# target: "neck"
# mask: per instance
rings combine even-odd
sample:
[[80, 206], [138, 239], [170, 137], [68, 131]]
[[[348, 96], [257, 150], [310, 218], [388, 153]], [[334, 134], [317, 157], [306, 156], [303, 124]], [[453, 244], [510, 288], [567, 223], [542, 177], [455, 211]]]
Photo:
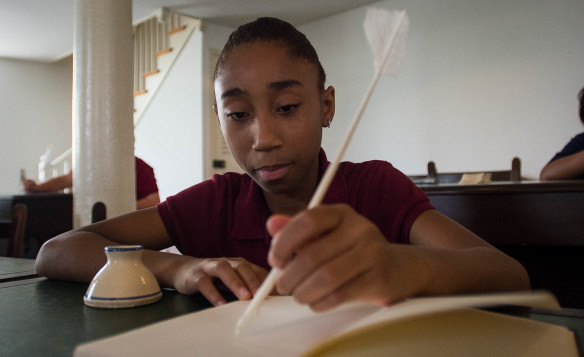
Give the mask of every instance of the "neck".
[[272, 214], [282, 214], [292, 216], [307, 208], [308, 205], [317, 187], [319, 174], [319, 165], [317, 161], [316, 167], [312, 170], [309, 170], [313, 173], [306, 176], [304, 180], [299, 184], [297, 189], [293, 192], [279, 193], [272, 193], [264, 191], [263, 192], [266, 202]]
[[267, 204], [272, 214], [282, 214], [292, 216], [305, 209], [309, 202], [303, 199], [298, 199], [295, 197], [291, 197], [287, 195], [276, 195], [264, 194]]

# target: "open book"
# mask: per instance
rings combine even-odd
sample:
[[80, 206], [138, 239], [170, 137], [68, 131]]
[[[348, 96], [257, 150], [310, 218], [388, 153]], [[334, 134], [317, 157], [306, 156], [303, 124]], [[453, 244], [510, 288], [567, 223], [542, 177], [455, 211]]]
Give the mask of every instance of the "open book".
[[299, 305], [290, 297], [270, 297], [262, 305], [259, 314], [238, 338], [234, 334], [235, 324], [249, 302], [237, 301], [222, 306], [185, 315], [105, 339], [80, 345], [76, 348], [74, 356], [283, 356], [378, 356], [430, 355], [434, 356], [473, 355], [578, 356], [574, 333], [564, 327], [471, 308], [504, 304], [557, 309], [559, 305], [552, 294], [544, 292], [523, 293], [417, 298], [387, 307], [358, 303], [347, 304], [326, 313], [314, 313], [308, 307]]

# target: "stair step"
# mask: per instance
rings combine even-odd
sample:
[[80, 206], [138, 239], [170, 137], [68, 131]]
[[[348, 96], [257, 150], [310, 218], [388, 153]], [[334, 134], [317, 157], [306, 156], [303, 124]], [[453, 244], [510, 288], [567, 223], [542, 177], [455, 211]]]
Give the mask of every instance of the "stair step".
[[155, 75], [161, 72], [160, 71], [158, 68], [157, 70], [155, 70], [143, 73], [142, 75], [144, 78]]
[[168, 35], [172, 35], [180, 32], [185, 30], [188, 27], [185, 25], [179, 27], [168, 31]]
[[135, 91], [133, 94], [134, 97], [148, 93], [148, 91], [146, 90], [142, 90], [140, 91]]
[[166, 49], [165, 49], [155, 53], [155, 56], [158, 57], [169, 53], [172, 52], [173, 49], [172, 48], [168, 48]]

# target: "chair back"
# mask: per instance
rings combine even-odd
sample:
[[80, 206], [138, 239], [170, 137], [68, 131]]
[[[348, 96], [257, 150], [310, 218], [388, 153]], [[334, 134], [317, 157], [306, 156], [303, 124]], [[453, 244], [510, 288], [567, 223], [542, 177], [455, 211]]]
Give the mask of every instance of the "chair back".
[[23, 204], [17, 204], [13, 207], [12, 216], [11, 230], [7, 250], [7, 257], [20, 258], [22, 253], [22, 248], [24, 240], [26, 227], [27, 213], [27, 206]]
[[482, 173], [487, 174], [491, 181], [509, 181], [516, 182], [521, 181], [521, 161], [517, 156], [512, 159], [510, 170], [491, 171], [471, 172], [446, 172], [442, 173], [437, 171], [436, 165], [432, 160], [428, 164], [428, 178], [434, 179], [435, 182], [442, 183], [451, 183], [460, 182], [464, 174], [480, 174]]

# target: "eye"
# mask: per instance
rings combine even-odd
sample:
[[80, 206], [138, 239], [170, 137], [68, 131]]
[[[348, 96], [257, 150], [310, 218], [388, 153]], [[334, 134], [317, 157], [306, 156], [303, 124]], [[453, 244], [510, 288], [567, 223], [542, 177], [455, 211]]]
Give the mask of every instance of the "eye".
[[226, 113], [226, 117], [232, 120], [236, 121], [240, 121], [248, 117], [248, 113], [242, 112], [232, 112], [227, 114]]
[[295, 111], [298, 107], [300, 105], [296, 104], [287, 104], [289, 105], [285, 105], [278, 108], [277, 111], [279, 113], [289, 113]]

